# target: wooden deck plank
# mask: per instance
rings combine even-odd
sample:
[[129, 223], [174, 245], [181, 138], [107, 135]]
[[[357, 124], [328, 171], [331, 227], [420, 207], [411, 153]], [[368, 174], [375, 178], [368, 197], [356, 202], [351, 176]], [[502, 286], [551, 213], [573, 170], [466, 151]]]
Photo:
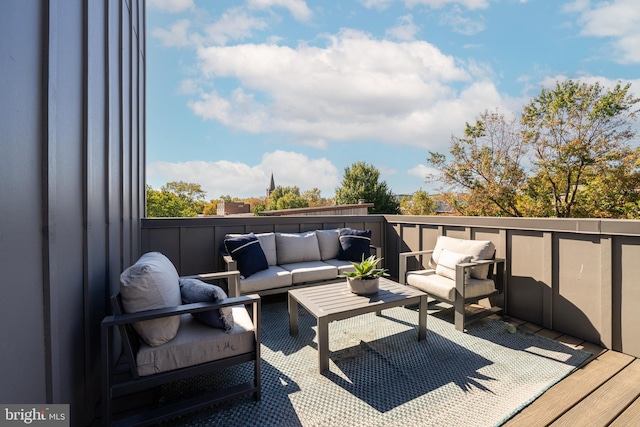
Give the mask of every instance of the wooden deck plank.
[[640, 398], [638, 398], [617, 418], [614, 421], [609, 427], [621, 427], [636, 426], [640, 425]]
[[607, 351], [591, 362], [574, 372], [562, 381], [555, 385], [506, 423], [505, 426], [547, 426], [599, 387], [618, 373], [633, 361], [633, 357], [619, 353]]
[[[633, 402], [640, 396], [640, 360], [636, 359], [621, 371], [557, 420], [551, 425], [555, 427], [583, 425], [586, 419], [591, 427], [607, 426], [614, 420]], [[600, 359], [597, 359], [586, 366], [596, 363]], [[619, 354], [621, 353], [608, 352], [604, 354]]]

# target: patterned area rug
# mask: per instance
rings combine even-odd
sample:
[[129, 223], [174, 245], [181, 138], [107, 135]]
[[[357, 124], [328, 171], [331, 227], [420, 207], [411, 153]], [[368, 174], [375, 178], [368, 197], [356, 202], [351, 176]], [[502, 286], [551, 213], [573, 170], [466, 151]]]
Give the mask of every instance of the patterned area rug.
[[[427, 339], [421, 342], [417, 340], [417, 307], [387, 309], [380, 317], [369, 314], [329, 324], [330, 370], [322, 374], [318, 373], [315, 319], [301, 308], [299, 336], [289, 337], [286, 301], [263, 303], [262, 346], [262, 401], [256, 402], [249, 396], [172, 420], [166, 425], [272, 426], [495, 426], [503, 423], [554, 384], [570, 373], [588, 357], [590, 353], [570, 348], [547, 338], [523, 332], [509, 333], [505, 322], [487, 318], [470, 326], [464, 335], [453, 328], [453, 312], [449, 309], [429, 313]], [[250, 378], [252, 366], [248, 364], [177, 386], [166, 387], [159, 391], [158, 405], [220, 385]]]

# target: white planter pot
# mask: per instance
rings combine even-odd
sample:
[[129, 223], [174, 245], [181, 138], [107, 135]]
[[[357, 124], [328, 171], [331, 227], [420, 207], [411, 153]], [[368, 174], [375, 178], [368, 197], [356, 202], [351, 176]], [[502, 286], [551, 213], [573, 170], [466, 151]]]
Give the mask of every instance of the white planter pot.
[[347, 277], [347, 286], [350, 292], [360, 295], [368, 295], [377, 293], [379, 289], [379, 278], [362, 280], [364, 279]]

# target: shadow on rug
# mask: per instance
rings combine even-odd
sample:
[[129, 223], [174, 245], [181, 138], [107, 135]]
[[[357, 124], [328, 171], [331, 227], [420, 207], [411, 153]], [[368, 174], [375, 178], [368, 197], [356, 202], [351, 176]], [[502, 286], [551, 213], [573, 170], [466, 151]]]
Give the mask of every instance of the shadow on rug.
[[[504, 321], [485, 319], [470, 326], [464, 335], [453, 328], [451, 310], [428, 314], [427, 340], [417, 341], [417, 313], [414, 307], [386, 309], [380, 317], [372, 313], [332, 323], [329, 327], [330, 370], [319, 375], [315, 319], [301, 308], [298, 337], [289, 336], [286, 302], [280, 301], [262, 304], [262, 401], [254, 402], [249, 396], [172, 420], [165, 425], [270, 426], [494, 426], [501, 424], [585, 361], [589, 353], [571, 348], [547, 338], [522, 332], [508, 333]], [[159, 389], [157, 399], [159, 405], [212, 388], [244, 381], [251, 377], [252, 365], [246, 365]]]

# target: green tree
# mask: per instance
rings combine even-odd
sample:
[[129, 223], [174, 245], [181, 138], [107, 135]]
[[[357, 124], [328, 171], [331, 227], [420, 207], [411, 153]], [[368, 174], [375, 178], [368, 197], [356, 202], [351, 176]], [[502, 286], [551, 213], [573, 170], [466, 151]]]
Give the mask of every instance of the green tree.
[[363, 198], [366, 202], [375, 204], [370, 213], [385, 213], [396, 214], [400, 213], [399, 205], [395, 198], [384, 181], [380, 182], [379, 179], [380, 173], [374, 166], [361, 162], [357, 162], [345, 168], [341, 186], [336, 189], [335, 200], [335, 205], [356, 204]]
[[[476, 120], [475, 125], [466, 124], [464, 137], [451, 136], [450, 160], [443, 154], [431, 152], [427, 161], [439, 171], [443, 180], [458, 190], [464, 190], [465, 196], [448, 202], [464, 215], [505, 216], [522, 216], [518, 203], [518, 195], [526, 180], [526, 175], [522, 165], [527, 150], [520, 125], [516, 119], [507, 119], [503, 114], [485, 111]], [[459, 194], [457, 190], [449, 194]], [[431, 180], [435, 179], [432, 175]]]
[[331, 202], [325, 198], [321, 197], [321, 192], [318, 188], [314, 188], [311, 190], [306, 191], [302, 194], [302, 198], [307, 201], [309, 207], [315, 207], [326, 206]]
[[268, 199], [267, 210], [279, 210], [308, 207], [308, 203], [300, 194], [298, 186], [288, 187], [277, 186], [272, 192]]
[[146, 199], [147, 217], [192, 217], [197, 216], [203, 212], [205, 201], [206, 193], [199, 184], [178, 181], [168, 183], [159, 190], [154, 189], [148, 185], [146, 187]]
[[[590, 85], [569, 80], [556, 84], [554, 89], [545, 89], [524, 108], [522, 121], [527, 131], [526, 136], [534, 151], [533, 172], [535, 179], [531, 181], [529, 193], [534, 193], [550, 201], [556, 217], [587, 216], [615, 216], [620, 207], [635, 203], [635, 191], [640, 183], [637, 178], [639, 150], [630, 148], [629, 142], [637, 135], [631, 126], [639, 111], [634, 107], [640, 100], [630, 94], [630, 84], [625, 85], [617, 84], [612, 90], [606, 90], [598, 83]], [[594, 196], [609, 199], [603, 204], [593, 205]], [[616, 179], [599, 179], [609, 174], [616, 175]], [[622, 178], [623, 188], [619, 185]]]
[[432, 215], [436, 212], [437, 202], [428, 195], [429, 194], [421, 189], [413, 193], [411, 197], [407, 196], [403, 197], [400, 202], [400, 210], [403, 215]]

